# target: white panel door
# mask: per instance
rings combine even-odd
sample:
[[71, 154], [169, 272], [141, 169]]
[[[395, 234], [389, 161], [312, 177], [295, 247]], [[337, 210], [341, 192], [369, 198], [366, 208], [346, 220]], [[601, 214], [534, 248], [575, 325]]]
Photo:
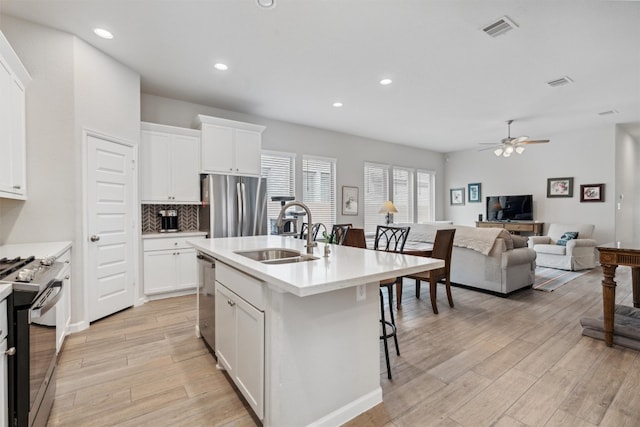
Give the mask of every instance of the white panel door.
[[93, 321], [133, 305], [134, 299], [134, 222], [134, 162], [133, 147], [88, 134], [87, 139], [88, 160], [87, 167], [87, 197], [88, 267], [89, 321]]

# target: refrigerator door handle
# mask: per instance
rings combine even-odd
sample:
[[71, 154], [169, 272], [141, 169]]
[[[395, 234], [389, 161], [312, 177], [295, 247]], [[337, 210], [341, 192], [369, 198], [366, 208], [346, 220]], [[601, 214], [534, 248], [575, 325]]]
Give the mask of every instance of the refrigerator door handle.
[[237, 237], [241, 237], [242, 235], [243, 216], [242, 203], [242, 196], [241, 185], [242, 185], [239, 181], [236, 185], [237, 214], [237, 226], [238, 228], [237, 233]]
[[245, 236], [245, 224], [247, 220], [246, 216], [247, 214], [246, 198], [246, 194], [245, 183], [240, 183], [240, 188], [241, 202], [242, 206], [241, 209], [241, 226], [240, 230], [241, 236]]

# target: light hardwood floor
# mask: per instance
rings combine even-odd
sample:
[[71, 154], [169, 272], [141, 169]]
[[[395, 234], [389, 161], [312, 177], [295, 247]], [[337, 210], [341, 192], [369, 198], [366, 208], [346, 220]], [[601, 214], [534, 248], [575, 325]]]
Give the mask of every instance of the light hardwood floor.
[[[381, 377], [384, 402], [350, 422], [350, 426], [640, 426], [640, 357], [638, 352], [619, 347], [607, 348], [601, 341], [581, 336], [580, 317], [601, 315], [601, 271], [599, 267], [551, 293], [525, 290], [505, 299], [460, 288], [453, 288], [454, 310], [448, 307], [443, 289], [439, 289], [439, 316], [432, 313], [425, 284], [422, 300], [415, 300], [412, 284], [406, 282], [402, 309], [397, 316], [401, 357], [391, 351], [393, 380], [387, 380], [383, 356], [381, 352]], [[156, 301], [124, 311], [92, 324], [88, 330], [68, 337], [59, 362], [57, 395], [48, 425], [201, 426], [252, 426], [256, 423], [201, 341], [194, 336], [195, 296], [189, 296]], [[621, 266], [617, 272], [617, 302], [631, 305], [630, 270]]]

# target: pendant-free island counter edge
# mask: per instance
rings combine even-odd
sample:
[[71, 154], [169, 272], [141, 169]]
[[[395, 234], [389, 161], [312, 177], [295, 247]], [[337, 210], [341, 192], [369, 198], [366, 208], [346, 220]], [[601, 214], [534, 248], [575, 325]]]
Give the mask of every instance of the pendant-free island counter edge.
[[330, 256], [324, 257], [324, 243], [314, 248], [313, 254], [307, 255], [303, 240], [279, 236], [254, 236], [250, 237], [217, 238], [190, 242], [200, 253], [215, 259], [215, 353], [219, 366], [225, 369], [264, 426], [305, 425], [340, 425], [381, 402], [379, 334], [379, 281], [386, 279], [443, 267], [443, 260], [335, 245], [330, 245]]

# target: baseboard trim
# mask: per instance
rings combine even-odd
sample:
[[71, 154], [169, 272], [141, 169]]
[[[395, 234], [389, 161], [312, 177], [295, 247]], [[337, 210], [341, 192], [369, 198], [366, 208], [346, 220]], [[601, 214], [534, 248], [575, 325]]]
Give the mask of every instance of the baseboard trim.
[[352, 419], [382, 402], [382, 391], [381, 387], [377, 387], [375, 390], [351, 402], [315, 421], [309, 424], [309, 426], [318, 427], [329, 427], [341, 425]]

